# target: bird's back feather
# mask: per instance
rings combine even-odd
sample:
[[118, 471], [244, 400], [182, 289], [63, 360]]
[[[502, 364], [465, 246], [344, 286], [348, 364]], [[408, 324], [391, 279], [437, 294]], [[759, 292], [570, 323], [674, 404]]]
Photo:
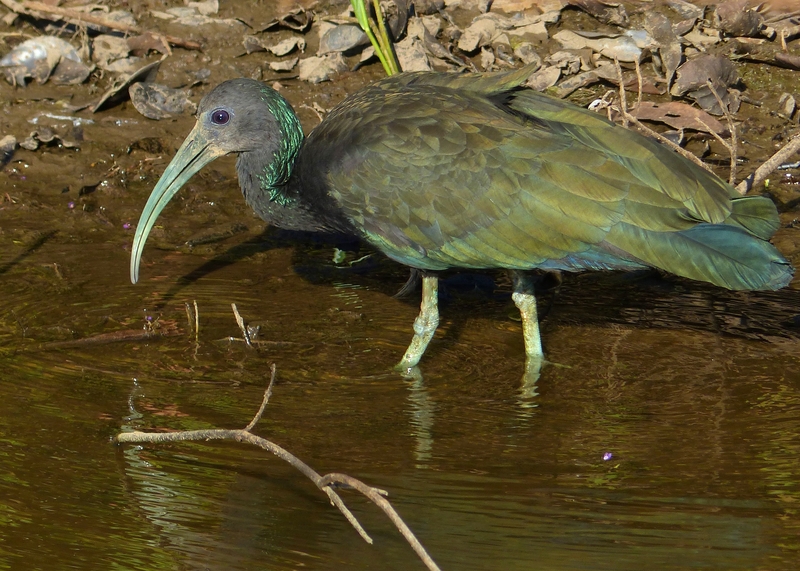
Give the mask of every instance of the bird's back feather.
[[568, 270], [652, 267], [733, 289], [776, 289], [791, 281], [792, 268], [768, 241], [779, 224], [773, 203], [764, 197], [740, 197], [730, 185], [648, 138], [617, 126], [592, 112], [521, 87], [528, 70], [497, 75], [407, 74], [388, 78], [352, 96], [330, 114], [306, 139], [296, 166], [297, 182], [308, 194], [333, 199], [350, 225], [389, 257], [416, 268], [434, 270], [452, 267], [529, 269], [537, 267]]

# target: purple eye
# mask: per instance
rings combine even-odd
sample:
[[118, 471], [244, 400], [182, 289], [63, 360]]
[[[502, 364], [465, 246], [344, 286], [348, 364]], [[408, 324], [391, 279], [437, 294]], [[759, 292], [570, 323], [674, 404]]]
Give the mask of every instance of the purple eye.
[[211, 112], [211, 120], [213, 124], [220, 125], [224, 125], [228, 123], [230, 119], [230, 115], [229, 112], [223, 109], [217, 109]]

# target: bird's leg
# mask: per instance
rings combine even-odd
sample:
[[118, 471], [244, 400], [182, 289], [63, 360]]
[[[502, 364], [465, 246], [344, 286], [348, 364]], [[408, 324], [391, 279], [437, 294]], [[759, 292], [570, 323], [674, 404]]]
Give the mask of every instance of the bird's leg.
[[544, 359], [539, 328], [536, 300], [534, 293], [534, 289], [529, 277], [523, 271], [511, 270], [513, 289], [512, 299], [520, 311], [523, 331], [526, 356], [525, 374], [523, 376], [523, 393], [529, 396], [536, 396], [535, 384], [538, 379]]
[[533, 286], [528, 276], [523, 271], [511, 270], [513, 289], [512, 299], [519, 310], [521, 315], [526, 355], [528, 359], [534, 359], [543, 360], [543, 354], [537, 312], [536, 300]]
[[422, 299], [419, 314], [414, 323], [414, 336], [403, 358], [396, 368], [404, 371], [417, 365], [434, 334], [439, 322], [438, 303], [438, 277], [434, 274], [422, 273]]

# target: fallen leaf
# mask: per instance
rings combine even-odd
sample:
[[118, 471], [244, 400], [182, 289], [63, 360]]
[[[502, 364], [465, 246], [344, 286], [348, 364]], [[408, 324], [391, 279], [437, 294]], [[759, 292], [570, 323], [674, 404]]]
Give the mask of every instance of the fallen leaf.
[[529, 77], [525, 84], [528, 87], [537, 91], [543, 91], [555, 85], [558, 81], [561, 75], [561, 70], [557, 67], [553, 66], [550, 66], [542, 68]]
[[44, 83], [50, 79], [55, 83], [62, 84], [75, 84], [82, 83], [95, 67], [84, 65], [77, 52], [68, 42], [53, 36], [42, 36], [22, 42], [0, 60], [0, 66], [9, 84], [25, 86], [27, 78], [33, 78], [40, 83]]
[[727, 127], [706, 112], [690, 105], [676, 101], [665, 103], [656, 103], [643, 101], [631, 111], [634, 116], [641, 120], [663, 123], [675, 129], [690, 129], [703, 132], [714, 132], [723, 136], [728, 134]]
[[92, 108], [92, 113], [95, 113], [107, 104], [116, 102], [128, 95], [128, 88], [134, 83], [141, 81], [155, 81], [161, 61], [157, 61], [146, 65], [127, 76], [117, 79], [107, 91], [102, 95], [98, 101]]
[[353, 51], [370, 43], [369, 39], [359, 26], [355, 25], [346, 24], [344, 25], [337, 25], [329, 28], [321, 38], [317, 54], [321, 56], [333, 52], [340, 52], [345, 53]]
[[261, 32], [268, 31], [274, 28], [285, 28], [300, 32], [305, 32], [310, 28], [313, 22], [313, 15], [302, 8], [295, 8], [284, 15], [272, 20], [263, 26], [257, 31]]
[[188, 112], [193, 114], [196, 110], [196, 105], [190, 101], [186, 92], [182, 90], [170, 88], [164, 85], [148, 82], [138, 82], [129, 86], [129, 94], [134, 107], [144, 116], [150, 119], [157, 120], [168, 118]]
[[577, 8], [589, 14], [603, 23], [620, 26], [625, 26], [629, 20], [625, 9], [623, 5], [618, 3], [604, 0], [567, 0], [566, 5]]
[[415, 37], [409, 35], [402, 41], [395, 45], [395, 50], [401, 67], [404, 72], [419, 71], [431, 71], [432, 69], [422, 42]]
[[643, 50], [637, 45], [637, 41], [629, 35], [600, 35], [590, 38], [568, 30], [561, 30], [552, 37], [561, 44], [564, 49], [576, 50], [589, 48], [611, 59], [615, 58], [622, 62], [632, 62], [639, 61]]
[[276, 62], [270, 62], [269, 65], [270, 69], [274, 71], [290, 71], [297, 65], [299, 61], [299, 57], [289, 58], [289, 59]]
[[665, 75], [667, 79], [667, 85], [671, 85], [676, 71], [681, 63], [682, 57], [682, 49], [680, 41], [673, 28], [671, 23], [667, 17], [657, 12], [648, 13], [645, 19], [645, 28], [652, 38], [658, 51], [658, 55]]
[[667, 5], [680, 15], [683, 19], [691, 19], [696, 20], [703, 17], [704, 13], [704, 8], [691, 3], [685, 0], [667, 0]]
[[12, 135], [5, 135], [0, 141], [0, 166], [6, 165], [12, 158], [18, 144], [17, 139]]
[[490, 44], [492, 40], [498, 33], [498, 22], [494, 19], [484, 18], [474, 20], [467, 28], [459, 39], [457, 44], [459, 49], [466, 53], [472, 53], [484, 46]]
[[724, 32], [735, 37], [757, 37], [764, 26], [764, 21], [762, 16], [755, 10], [748, 7], [748, 0], [729, 0], [717, 6], [715, 13], [715, 24]]
[[738, 83], [739, 78], [736, 66], [726, 57], [707, 55], [702, 55], [681, 65], [677, 71], [677, 78], [671, 90], [672, 94], [676, 96], [686, 95], [696, 100], [701, 107], [712, 114], [721, 115], [723, 111], [708, 85], [710, 79], [715, 90], [724, 103], [734, 112], [738, 106], [738, 98], [732, 95], [728, 88]]

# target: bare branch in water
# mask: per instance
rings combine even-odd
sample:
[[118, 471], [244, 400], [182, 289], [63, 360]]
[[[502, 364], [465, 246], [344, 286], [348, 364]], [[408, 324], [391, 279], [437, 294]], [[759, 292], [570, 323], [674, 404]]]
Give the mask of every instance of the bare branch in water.
[[274, 363], [270, 365], [271, 375], [269, 383], [264, 395], [261, 406], [256, 414], [249, 424], [245, 427], [244, 431], [251, 431], [260, 420], [261, 419], [272, 394], [272, 390], [276, 376], [276, 366]]
[[166, 433], [148, 433], [137, 431], [120, 433], [114, 438], [117, 443], [152, 443], [207, 440], [231, 440], [252, 444], [270, 452], [285, 461], [305, 475], [321, 490], [327, 494], [330, 500], [340, 511], [366, 542], [373, 543], [371, 538], [346, 506], [341, 498], [333, 488], [337, 484], [342, 484], [361, 493], [384, 511], [430, 571], [441, 571], [410, 529], [386, 499], [387, 492], [370, 486], [359, 480], [345, 474], [332, 473], [322, 476], [301, 460], [277, 444], [249, 432], [261, 419], [271, 396], [276, 376], [276, 367], [272, 363], [270, 380], [259, 409], [249, 424], [242, 430], [213, 429], [174, 432]]
[[795, 135], [794, 137], [763, 164], [757, 168], [755, 172], [740, 182], [736, 188], [741, 194], [745, 194], [750, 190], [761, 183], [775, 170], [790, 157], [800, 150], [800, 135]]

